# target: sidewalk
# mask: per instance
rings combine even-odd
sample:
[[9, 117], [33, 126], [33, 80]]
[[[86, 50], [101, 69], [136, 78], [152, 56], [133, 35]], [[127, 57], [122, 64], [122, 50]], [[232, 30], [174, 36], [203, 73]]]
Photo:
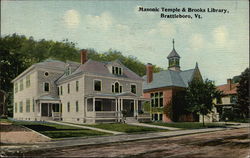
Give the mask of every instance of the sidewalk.
[[43, 143], [37, 143], [32, 145], [18, 146], [1, 146], [1, 152], [8, 152], [12, 153], [21, 152], [25, 152], [33, 150], [43, 150], [55, 148], [71, 147], [76, 146], [91, 145], [104, 144], [122, 142], [150, 139], [160, 138], [164, 138], [178, 136], [193, 134], [203, 133], [210, 132], [226, 130], [230, 130], [236, 128], [249, 128], [249, 124], [240, 124], [240, 125], [228, 127], [229, 128], [210, 128], [202, 129], [182, 130], [177, 131], [159, 132], [152, 133], [136, 134], [124, 134], [120, 135], [106, 136], [87, 138], [75, 138], [64, 140], [59, 140]]
[[54, 121], [46, 121], [48, 122], [56, 124], [58, 124], [70, 126], [76, 127], [80, 128], [93, 130], [102, 132], [109, 133], [117, 135], [120, 134], [125, 134], [122, 132], [120, 132], [108, 130], [97, 128], [87, 126], [77, 125], [69, 123]]
[[163, 129], [172, 130], [181, 130], [181, 128], [168, 127], [164, 126], [153, 125], [149, 124], [141, 123], [126, 123], [128, 124], [138, 126], [148, 127], [155, 128]]

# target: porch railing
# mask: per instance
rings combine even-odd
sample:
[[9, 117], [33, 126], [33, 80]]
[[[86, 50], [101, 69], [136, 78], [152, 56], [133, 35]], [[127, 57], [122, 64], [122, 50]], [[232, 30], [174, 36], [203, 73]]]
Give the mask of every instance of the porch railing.
[[61, 112], [52, 112], [52, 117], [55, 118], [61, 118]]
[[87, 116], [89, 117], [102, 118], [114, 118], [118, 116], [118, 112], [114, 111], [96, 111], [94, 112], [87, 112]]

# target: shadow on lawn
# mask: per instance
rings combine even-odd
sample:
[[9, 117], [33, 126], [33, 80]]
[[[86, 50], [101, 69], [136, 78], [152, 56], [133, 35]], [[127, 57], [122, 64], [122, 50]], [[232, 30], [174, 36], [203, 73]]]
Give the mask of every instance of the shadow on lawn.
[[43, 125], [23, 125], [26, 127], [36, 131], [72, 131], [85, 130], [83, 129], [77, 129], [67, 128], [69, 129], [65, 128], [61, 129], [59, 128]]

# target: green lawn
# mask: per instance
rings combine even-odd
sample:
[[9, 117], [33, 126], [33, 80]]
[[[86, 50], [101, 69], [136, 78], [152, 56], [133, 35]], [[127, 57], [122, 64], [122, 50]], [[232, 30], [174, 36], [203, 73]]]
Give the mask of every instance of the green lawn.
[[6, 119], [0, 118], [0, 123], [10, 123], [12, 122], [8, 119]]
[[173, 127], [185, 129], [193, 129], [208, 128], [222, 127], [226, 127], [226, 125], [222, 123], [205, 123], [205, 127], [203, 127], [203, 124], [198, 122], [185, 122], [171, 123], [157, 122], [153, 122], [151, 123], [147, 123], [149, 124], [158, 125], [160, 126]]
[[23, 121], [22, 121], [13, 121], [13, 124], [16, 125], [21, 125], [29, 128], [34, 130], [51, 138], [58, 138], [77, 137], [82, 137], [97, 136], [110, 135], [110, 134], [102, 132], [86, 129], [79, 128], [75, 127], [68, 126], [55, 124], [44, 122]]
[[104, 123], [102, 124], [91, 124], [85, 125], [83, 126], [88, 126], [97, 128], [109, 130], [114, 131], [129, 133], [138, 133], [153, 132], [157, 132], [168, 131], [164, 129], [153, 128], [138, 126], [131, 125], [119, 123]]

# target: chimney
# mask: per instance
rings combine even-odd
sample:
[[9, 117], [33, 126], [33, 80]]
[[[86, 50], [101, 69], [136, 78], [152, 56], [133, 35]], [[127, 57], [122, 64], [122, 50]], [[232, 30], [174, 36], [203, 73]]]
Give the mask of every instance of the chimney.
[[81, 64], [83, 64], [88, 60], [87, 57], [87, 50], [86, 49], [82, 49], [80, 52], [81, 60]]
[[232, 86], [232, 79], [227, 79], [227, 83], [229, 87], [229, 90], [231, 90]]
[[149, 62], [146, 66], [146, 71], [147, 79], [147, 83], [151, 83], [153, 80], [153, 65], [150, 63]]

